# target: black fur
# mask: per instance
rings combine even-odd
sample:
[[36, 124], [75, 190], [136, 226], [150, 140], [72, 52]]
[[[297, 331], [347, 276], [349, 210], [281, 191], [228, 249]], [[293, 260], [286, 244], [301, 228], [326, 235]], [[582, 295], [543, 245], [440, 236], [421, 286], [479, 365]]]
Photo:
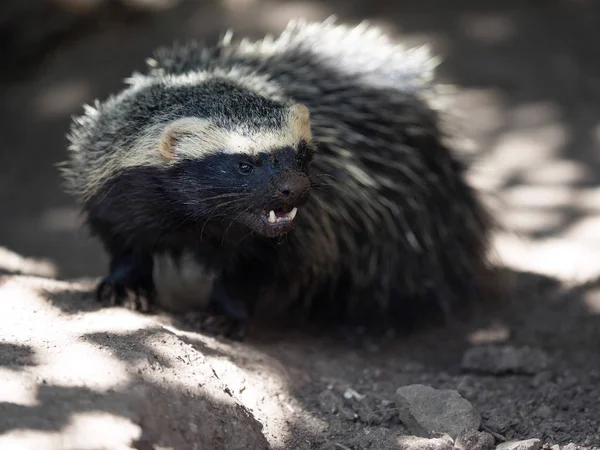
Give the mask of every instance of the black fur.
[[[310, 197], [308, 170], [312, 152], [307, 142], [301, 142], [298, 149], [287, 147], [251, 158], [241, 155], [215, 154], [200, 160], [186, 160], [167, 170], [149, 167], [130, 168], [106, 183], [86, 205], [88, 223], [92, 232], [102, 240], [111, 257], [110, 272], [98, 287], [98, 298], [120, 304], [133, 295], [139, 307], [140, 297], [153, 304], [155, 291], [152, 278], [152, 256], [157, 253], [166, 253], [177, 259], [183, 252], [192, 249], [198, 262], [209, 271], [221, 274], [234, 271], [242, 254], [251, 259], [262, 254], [263, 264], [267, 264], [269, 251], [283, 232], [269, 229], [255, 217], [264, 210], [285, 210], [304, 205]], [[245, 308], [253, 304], [253, 295], [247, 295], [242, 303], [231, 300], [222, 282], [222, 277], [218, 277], [213, 289], [212, 307], [240, 324], [247, 315]], [[253, 171], [246, 173], [239, 170], [240, 163], [252, 165]], [[233, 277], [237, 282], [248, 277], [240, 274]], [[257, 292], [258, 287], [245, 292]], [[257, 241], [256, 230], [262, 238]], [[250, 217], [244, 220], [242, 214], [246, 214]]]
[[[104, 241], [114, 261], [108, 281], [147, 293], [152, 254], [164, 252], [176, 257], [191, 251], [202, 268], [215, 274], [212, 303], [238, 320], [252, 313], [255, 305], [268, 313], [286, 312], [288, 316], [343, 320], [398, 328], [420, 323], [428, 311], [448, 313], [455, 306], [486, 296], [490, 272], [486, 254], [492, 221], [475, 192], [464, 180], [464, 169], [445, 142], [437, 112], [431, 107], [425, 94], [432, 94], [427, 76], [432, 71], [428, 58], [393, 49], [392, 45], [347, 29], [341, 33], [331, 25], [292, 26], [292, 30], [274, 46], [221, 44], [213, 50], [197, 45], [159, 51], [149, 74], [133, 79], [131, 88], [90, 110], [72, 129], [73, 153], [67, 176], [71, 190], [83, 198], [91, 229]], [[104, 175], [98, 188], [98, 174], [89, 168], [126, 158], [132, 142], [151, 126], [187, 117], [207, 118], [228, 130], [244, 123], [249, 130], [276, 129], [285, 124], [285, 107], [295, 103], [304, 104], [310, 112], [313, 144], [303, 143], [251, 161], [223, 153], [199, 156], [169, 168], [135, 167]], [[300, 204], [292, 229], [266, 228], [256, 215], [246, 216], [245, 211], [286, 210]], [[253, 172], [238, 171], [240, 163], [258, 166]], [[339, 51], [330, 44], [335, 37]], [[289, 185], [295, 195], [285, 194]]]

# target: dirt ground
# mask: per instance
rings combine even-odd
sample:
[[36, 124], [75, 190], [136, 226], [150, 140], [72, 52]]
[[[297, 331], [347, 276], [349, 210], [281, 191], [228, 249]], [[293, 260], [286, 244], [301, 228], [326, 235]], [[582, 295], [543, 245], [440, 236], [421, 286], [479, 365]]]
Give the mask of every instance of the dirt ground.
[[[54, 362], [65, 356], [52, 347], [81, 340], [111, 359], [96, 359], [109, 376], [131, 380], [157, 373], [156, 395], [179, 399], [169, 419], [181, 426], [189, 398], [180, 393], [198, 386], [198, 375], [214, 374], [232, 397], [213, 416], [236, 429], [232, 416], [257, 439], [245, 448], [266, 448], [261, 432], [243, 411], [250, 411], [272, 449], [386, 448], [391, 435], [407, 433], [394, 408], [396, 389], [413, 383], [457, 390], [481, 412], [484, 429], [502, 440], [538, 438], [545, 444], [600, 449], [600, 145], [600, 7], [591, 1], [525, 0], [314, 1], [208, 0], [201, 2], [183, 2], [151, 14], [124, 14], [121, 10], [75, 26], [70, 18], [54, 28], [41, 18], [26, 23], [39, 34], [14, 26], [4, 41], [0, 91], [0, 272], [30, 274], [43, 278], [0, 278], [1, 337], [0, 376], [19, 384], [19, 372], [30, 382], [31, 405], [16, 401], [0, 388], [0, 433], [59, 432], [79, 413], [96, 412], [127, 418], [137, 417], [141, 407], [118, 407], [117, 397], [136, 403], [141, 398], [111, 384], [104, 394], [62, 386], [36, 370], [36, 350]], [[506, 229], [495, 237], [495, 251], [510, 275], [511, 295], [500, 305], [481, 309], [442, 328], [432, 327], [382, 343], [348, 341], [339, 334], [252, 329], [247, 342], [235, 343], [199, 334], [192, 319], [151, 318], [123, 311], [101, 312], [88, 294], [94, 279], [105, 273], [107, 260], [99, 245], [82, 230], [71, 198], [62, 193], [55, 164], [64, 159], [69, 118], [85, 103], [119, 90], [122, 79], [140, 67], [155, 46], [196, 37], [214, 36], [229, 27], [252, 36], [278, 32], [294, 16], [320, 20], [332, 14], [351, 23], [366, 19], [385, 27], [412, 44], [429, 43], [444, 59], [439, 75], [457, 88], [451, 111], [465, 149], [473, 152], [472, 180], [483, 190]], [[514, 373], [486, 372], [464, 362], [465, 352], [489, 344], [529, 349], [546, 361]], [[152, 437], [147, 426], [138, 442], [171, 442], [172, 448], [233, 448], [192, 446], [189, 441], [169, 441], [169, 433]], [[182, 375], [170, 369], [178, 366], [169, 349], [182, 361], [194, 354], [201, 372]], [[49, 319], [29, 334], [20, 332], [36, 320], [35, 310]]]

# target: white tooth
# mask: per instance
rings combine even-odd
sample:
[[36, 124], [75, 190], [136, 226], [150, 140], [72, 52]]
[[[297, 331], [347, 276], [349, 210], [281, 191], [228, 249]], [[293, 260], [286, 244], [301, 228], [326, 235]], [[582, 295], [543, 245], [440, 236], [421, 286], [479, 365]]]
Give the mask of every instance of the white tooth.
[[288, 218], [289, 216], [290, 220], [294, 220], [294, 219], [296, 215], [298, 210], [297, 207], [295, 207], [288, 213]]
[[272, 209], [269, 213], [269, 215], [268, 219], [269, 223], [275, 223], [276, 221], [276, 216], [274, 211]]

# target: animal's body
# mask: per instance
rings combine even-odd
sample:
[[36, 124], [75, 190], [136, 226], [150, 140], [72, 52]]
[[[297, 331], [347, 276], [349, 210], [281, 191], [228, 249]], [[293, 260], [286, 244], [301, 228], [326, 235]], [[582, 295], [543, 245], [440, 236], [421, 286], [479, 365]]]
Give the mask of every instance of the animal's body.
[[445, 143], [437, 112], [430, 105], [435, 64], [426, 51], [400, 49], [373, 27], [352, 28], [329, 23], [292, 23], [280, 37], [256, 42], [231, 43], [227, 36], [210, 48], [196, 43], [157, 51], [146, 74], [135, 74], [121, 93], [89, 108], [74, 122], [70, 136], [70, 158], [63, 169], [69, 191], [80, 199], [91, 231], [101, 239], [111, 257], [110, 271], [98, 291], [119, 303], [129, 295], [151, 299], [184, 297], [198, 304], [218, 305], [231, 316], [241, 318], [252, 305], [265, 305], [269, 311], [307, 311], [314, 316], [337, 317], [360, 323], [383, 318], [390, 324], [406, 324], [431, 307], [444, 310], [479, 296], [487, 273], [486, 253], [490, 221], [474, 190], [465, 181], [463, 167]]

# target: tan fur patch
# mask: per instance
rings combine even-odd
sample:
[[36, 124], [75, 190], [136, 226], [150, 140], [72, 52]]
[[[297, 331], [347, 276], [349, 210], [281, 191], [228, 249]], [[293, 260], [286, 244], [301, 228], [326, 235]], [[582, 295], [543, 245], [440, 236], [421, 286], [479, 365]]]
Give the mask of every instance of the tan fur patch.
[[[207, 120], [198, 118], [190, 117], [177, 120], [166, 126], [160, 137], [158, 148], [159, 152], [166, 161], [173, 162], [184, 157], [198, 158], [218, 152], [228, 153], [251, 154], [265, 152], [285, 146], [297, 144], [301, 140], [311, 141], [310, 118], [308, 109], [304, 105], [298, 104], [291, 107], [288, 114], [287, 127], [279, 130], [251, 130], [247, 129], [227, 130], [217, 127]], [[144, 151], [138, 145], [137, 151]], [[139, 158], [140, 163], [143, 158]]]
[[210, 122], [196, 118], [190, 117], [174, 121], [166, 126], [161, 136], [159, 143], [159, 151], [164, 158], [168, 160], [172, 160], [176, 157], [175, 152], [180, 143], [187, 138], [189, 139], [195, 135], [204, 135], [210, 128]]
[[311, 137], [310, 114], [307, 106], [300, 104], [295, 104], [290, 110], [288, 122], [293, 136], [298, 140], [303, 139], [310, 143]]

